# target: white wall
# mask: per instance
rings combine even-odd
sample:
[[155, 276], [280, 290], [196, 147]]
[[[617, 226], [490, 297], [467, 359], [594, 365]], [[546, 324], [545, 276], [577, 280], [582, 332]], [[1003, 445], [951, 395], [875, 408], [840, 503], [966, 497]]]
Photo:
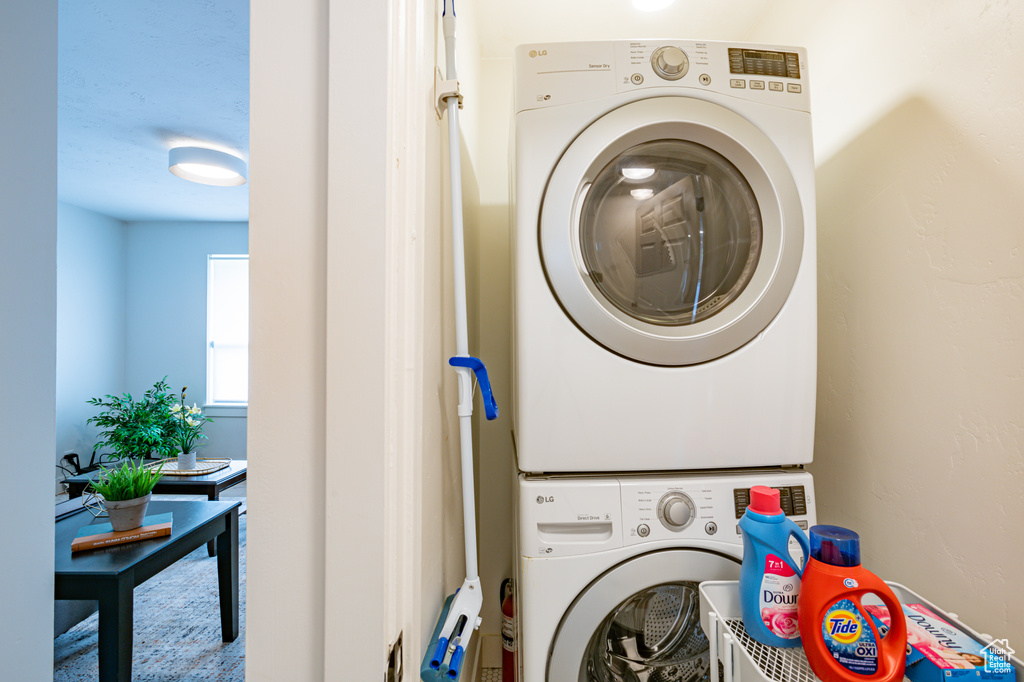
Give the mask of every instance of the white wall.
[[100, 429], [85, 422], [94, 415], [98, 409], [86, 403], [88, 399], [109, 393], [117, 395], [125, 390], [125, 226], [121, 221], [73, 206], [61, 203], [57, 210], [57, 361], [56, 462], [68, 451], [77, 452], [82, 467], [88, 464]]
[[897, 4], [874, 0], [860, 4], [779, 2], [751, 38], [803, 44], [808, 47], [819, 171], [819, 381], [815, 473], [821, 520], [854, 527], [862, 536], [865, 565], [946, 607], [983, 632], [1024, 643], [1024, 572], [1018, 540], [1024, 532], [1024, 410], [1024, 271], [1021, 186], [1024, 179], [1024, 44], [1016, 30], [1024, 20], [1024, 6], [1014, 3], [910, 1]]
[[[432, 103], [436, 6], [432, 2], [350, 3], [310, 0], [284, 5], [273, 0], [254, 0], [252, 5], [251, 124], [251, 382], [249, 448], [253, 454], [249, 479], [250, 549], [247, 636], [247, 680], [382, 680], [388, 646], [403, 634], [405, 679], [414, 677], [442, 601], [462, 580], [461, 525], [455, 440], [453, 374], [444, 362], [452, 343], [448, 244], [442, 226], [439, 131]], [[261, 458], [270, 453], [288, 464], [289, 489], [299, 491], [283, 505], [279, 469]], [[364, 88], [352, 89], [352, 63], [365, 64]], [[383, 57], [366, 63], [368, 53]]]
[[[851, 3], [782, 0], [737, 39], [808, 47], [819, 180], [819, 389], [815, 463], [820, 519], [857, 529], [863, 536], [865, 565], [887, 578], [898, 580], [963, 617], [982, 631], [1024, 642], [1024, 571], [1015, 541], [1024, 531], [1024, 469], [1021, 438], [1024, 383], [1021, 228], [1024, 163], [1024, 69], [1020, 68], [1024, 44], [1014, 32], [1024, 19], [1024, 6], [1006, 3], [912, 1]], [[477, 169], [483, 230], [490, 238], [507, 232], [507, 141], [509, 118], [499, 94], [512, 92], [510, 59], [483, 60], [489, 108], [470, 154]], [[482, 333], [501, 334], [504, 298], [485, 280], [508, 269], [507, 254], [481, 243], [478, 287], [493, 298], [483, 314], [494, 317]], [[481, 516], [496, 525], [510, 514], [504, 480], [483, 476]], [[499, 558], [510, 552], [505, 536], [483, 536], [482, 555]], [[496, 345], [485, 350], [488, 367], [503, 367]], [[705, 37], [703, 23], [690, 23], [684, 37]], [[566, 38], [587, 39], [565, 26]], [[708, 24], [719, 39], [722, 27]]]
[[[203, 405], [206, 399], [207, 255], [212, 254], [248, 254], [248, 224], [243, 222], [171, 222], [130, 222], [126, 228], [126, 265], [124, 284], [126, 315], [124, 369], [125, 388], [135, 397], [140, 395], [165, 376], [175, 394], [187, 385], [186, 402]], [[246, 458], [246, 416], [236, 408], [219, 408], [210, 413], [215, 420], [203, 429], [208, 438], [200, 447], [200, 456]], [[100, 394], [113, 390], [92, 388]]]
[[[250, 381], [248, 442], [252, 460], [247, 481], [249, 507], [247, 589], [246, 676], [248, 681], [325, 680], [324, 656], [325, 580], [325, 381], [326, 120], [327, 0], [305, 0], [285, 4], [269, 0], [252, 0], [250, 10]], [[357, 587], [362, 575], [336, 578]], [[362, 646], [351, 649], [357, 665], [362, 665]], [[281, 477], [281, 467], [287, 468], [287, 486]]]
[[4, 503], [16, 516], [0, 526], [0, 574], [4, 578], [3, 617], [0, 621], [0, 667], [6, 680], [47, 680], [52, 677], [53, 583], [53, 466], [56, 365], [57, 166], [56, 137], [57, 86], [57, 2], [50, 0], [5, 4], [0, 25], [0, 164], [0, 434], [0, 463], [9, 471], [17, 471], [17, 483], [6, 486]]

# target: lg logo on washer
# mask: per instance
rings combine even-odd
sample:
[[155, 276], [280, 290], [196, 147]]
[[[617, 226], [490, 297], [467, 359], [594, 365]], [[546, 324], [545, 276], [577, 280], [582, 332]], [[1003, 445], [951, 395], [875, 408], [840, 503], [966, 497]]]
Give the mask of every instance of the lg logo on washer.
[[548, 54], [547, 50], [530, 50], [529, 55], [532, 59], [539, 56], [545, 56]]
[[545, 502], [550, 503], [555, 501], [555, 498], [552, 496], [541, 496], [539, 495], [536, 499], [538, 504], [544, 504]]

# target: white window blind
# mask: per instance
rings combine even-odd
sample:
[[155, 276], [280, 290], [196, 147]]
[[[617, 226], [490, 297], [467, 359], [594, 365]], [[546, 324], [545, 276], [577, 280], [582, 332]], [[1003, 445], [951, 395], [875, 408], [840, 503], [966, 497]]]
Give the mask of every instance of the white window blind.
[[207, 353], [207, 405], [246, 405], [248, 397], [248, 350], [249, 338], [248, 255], [208, 255]]

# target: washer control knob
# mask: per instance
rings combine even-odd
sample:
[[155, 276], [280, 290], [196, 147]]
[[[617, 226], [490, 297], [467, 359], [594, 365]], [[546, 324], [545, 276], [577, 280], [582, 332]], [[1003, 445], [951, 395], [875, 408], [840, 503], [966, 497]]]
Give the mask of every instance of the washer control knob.
[[658, 512], [659, 518], [665, 527], [673, 531], [680, 531], [690, 524], [694, 516], [694, 506], [692, 500], [682, 492], [670, 492], [661, 498], [658, 505]]
[[651, 60], [652, 65], [656, 73], [663, 78], [667, 80], [677, 80], [683, 77], [688, 70], [689, 65], [687, 56], [683, 50], [673, 46], [666, 46], [657, 49], [652, 55]]

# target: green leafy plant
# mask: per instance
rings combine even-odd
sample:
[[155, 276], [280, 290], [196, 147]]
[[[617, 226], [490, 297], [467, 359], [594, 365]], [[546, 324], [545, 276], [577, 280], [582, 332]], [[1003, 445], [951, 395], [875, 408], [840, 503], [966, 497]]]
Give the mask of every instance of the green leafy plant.
[[182, 453], [190, 453], [195, 446], [198, 440], [208, 438], [201, 432], [206, 423], [214, 421], [212, 419], [203, 415], [201, 409], [195, 404], [190, 407], [185, 404], [187, 386], [182, 388], [179, 402], [172, 405], [170, 411], [175, 423], [174, 443]]
[[134, 461], [126, 461], [119, 468], [109, 469], [101, 467], [99, 476], [90, 484], [92, 489], [109, 501], [120, 501], [136, 499], [151, 493], [156, 484], [162, 476], [162, 462], [156, 470], [148, 469]]
[[163, 458], [175, 453], [176, 420], [172, 417], [171, 408], [175, 403], [175, 397], [168, 393], [169, 387], [165, 377], [158, 381], [138, 401], [126, 392], [122, 396], [106, 395], [105, 399], [93, 398], [87, 401], [91, 405], [104, 408], [99, 414], [88, 419], [87, 423], [94, 424], [104, 429], [100, 434], [102, 438], [94, 447], [94, 454], [100, 447], [107, 446], [114, 450], [119, 459], [131, 457], [140, 458], [148, 457], [154, 450]]

